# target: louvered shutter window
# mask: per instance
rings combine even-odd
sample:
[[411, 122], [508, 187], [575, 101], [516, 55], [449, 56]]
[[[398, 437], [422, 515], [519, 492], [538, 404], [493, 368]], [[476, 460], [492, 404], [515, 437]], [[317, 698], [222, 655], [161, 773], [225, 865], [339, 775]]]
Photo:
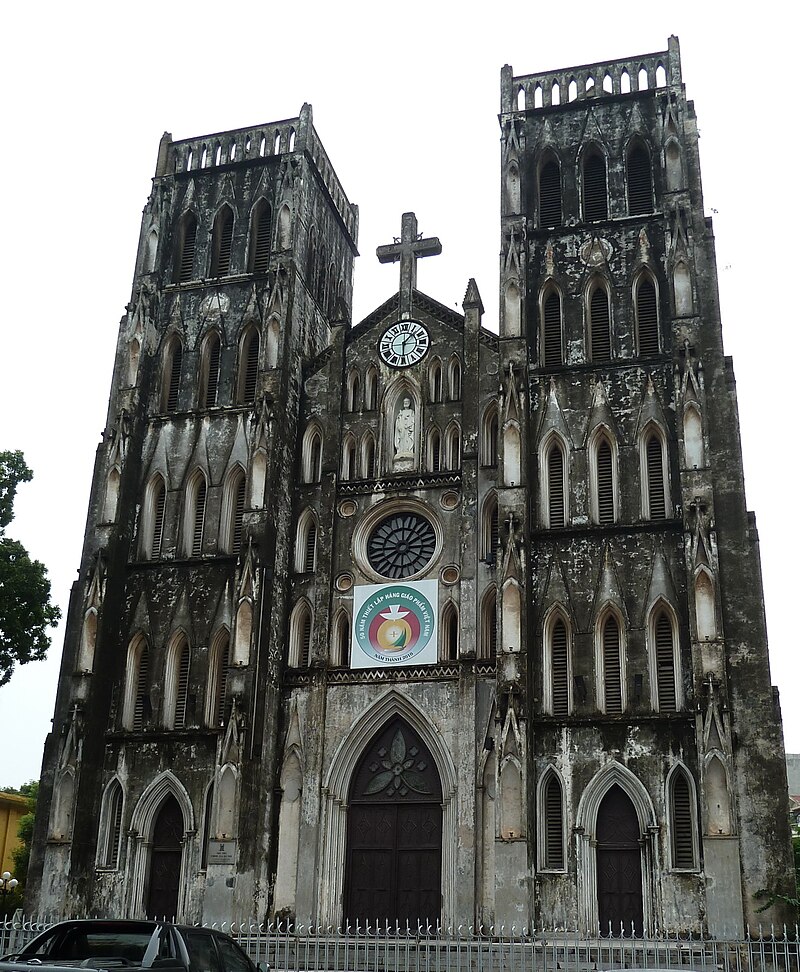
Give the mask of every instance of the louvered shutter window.
[[215, 221], [212, 257], [211, 277], [227, 276], [230, 272], [233, 224], [233, 213], [226, 205], [218, 214]]
[[541, 228], [554, 228], [562, 225], [562, 208], [560, 170], [557, 162], [551, 159], [541, 167], [539, 179], [539, 215]]
[[662, 452], [662, 442], [658, 435], [652, 434], [648, 439], [646, 445], [647, 483], [649, 507], [649, 514], [651, 519], [664, 519], [666, 515], [666, 509]]
[[143, 646], [140, 651], [138, 662], [138, 668], [136, 690], [132, 727], [133, 731], [142, 731], [143, 725], [145, 702], [148, 694], [149, 672], [149, 654], [147, 646]]
[[346, 667], [349, 663], [349, 618], [344, 614], [340, 616], [338, 627], [338, 664]]
[[204, 407], [208, 408], [216, 406], [219, 380], [221, 346], [219, 338], [215, 336], [209, 339], [207, 351], [207, 370]]
[[692, 869], [696, 867], [693, 836], [694, 825], [691, 796], [688, 781], [684, 773], [677, 771], [673, 777], [672, 794], [672, 833], [673, 867], [677, 869]]
[[316, 550], [317, 530], [315, 522], [312, 520], [308, 522], [306, 537], [304, 560], [304, 572], [314, 572], [316, 564]]
[[440, 444], [440, 438], [438, 432], [434, 431], [431, 435], [430, 455], [431, 467], [431, 471], [440, 471], [440, 466], [441, 453]]
[[310, 613], [306, 609], [301, 622], [300, 641], [300, 660], [299, 667], [308, 667], [310, 663], [311, 643], [311, 618]]
[[184, 728], [186, 723], [186, 713], [188, 694], [189, 668], [189, 648], [187, 642], [182, 642], [179, 651], [177, 671], [177, 683], [175, 697], [175, 711], [173, 728], [178, 729]]
[[602, 286], [597, 286], [592, 293], [590, 301], [590, 325], [591, 361], [606, 361], [611, 359], [611, 353], [610, 312], [608, 294]]
[[546, 869], [560, 870], [564, 869], [563, 822], [563, 806], [560, 782], [551, 771], [550, 777], [546, 782], [544, 794], [545, 830], [545, 859], [544, 863]]
[[217, 692], [214, 712], [217, 726], [224, 725], [226, 714], [227, 688], [229, 665], [229, 642], [227, 638], [217, 654], [217, 663], [218, 667], [217, 671], [216, 688]]
[[182, 233], [180, 258], [177, 265], [177, 276], [178, 282], [185, 282], [193, 279], [193, 274], [196, 246], [197, 220], [191, 213], [184, 221]]
[[496, 554], [499, 547], [499, 513], [496, 501], [492, 506], [490, 516], [489, 555], [493, 564], [496, 559]]
[[564, 467], [564, 458], [561, 448], [554, 442], [548, 453], [548, 512], [550, 528], [564, 527], [565, 523]]
[[603, 628], [602, 642], [604, 677], [604, 688], [605, 710], [606, 714], [620, 714], [622, 709], [621, 663], [620, 652], [620, 637], [618, 624], [616, 619], [613, 615], [608, 617]]
[[568, 674], [568, 645], [567, 630], [563, 620], [559, 618], [553, 625], [551, 636], [552, 703], [554, 716], [561, 718], [566, 717], [569, 713]]
[[245, 496], [245, 477], [241, 473], [235, 487], [234, 498], [232, 540], [232, 552], [236, 553], [240, 551], [241, 547], [243, 527], [243, 520]]
[[604, 220], [608, 218], [608, 206], [606, 182], [606, 167], [604, 157], [598, 152], [592, 152], [585, 160], [583, 166], [583, 189], [584, 217], [586, 221], [593, 221]]
[[205, 479], [201, 477], [196, 486], [193, 531], [191, 553], [191, 557], [199, 557], [202, 552], [204, 521], [207, 488]]
[[484, 450], [483, 465], [490, 467], [497, 467], [497, 461], [498, 418], [493, 408], [485, 420]]
[[561, 303], [558, 293], [551, 291], [544, 302], [544, 364], [545, 368], [556, 367], [563, 364], [561, 316]]
[[653, 212], [652, 189], [652, 178], [649, 154], [642, 145], [635, 145], [630, 150], [627, 157], [628, 202], [630, 215], [648, 214]]
[[596, 463], [597, 471], [597, 500], [598, 522], [602, 524], [610, 524], [614, 522], [613, 458], [612, 450], [609, 441], [603, 437], [597, 447]]
[[636, 316], [638, 332], [638, 345], [640, 357], [658, 354], [659, 346], [657, 301], [655, 286], [649, 278], [645, 277], [639, 281], [636, 293]]
[[106, 803], [106, 824], [105, 845], [102, 862], [104, 867], [116, 868], [118, 865], [122, 818], [123, 800], [122, 788], [117, 780], [112, 785]]
[[178, 341], [174, 341], [169, 352], [168, 369], [168, 385], [165, 405], [168, 412], [173, 412], [177, 409], [182, 365], [182, 344]]
[[655, 644], [658, 702], [659, 712], [676, 712], [676, 692], [673, 641], [673, 630], [671, 622], [667, 614], [663, 612], [658, 615], [655, 626]]
[[487, 612], [486, 625], [486, 632], [488, 641], [489, 657], [494, 659], [497, 654], [497, 623], [496, 600], [494, 595], [491, 595], [486, 603]]
[[158, 559], [161, 554], [165, 506], [165, 489], [163, 481], [159, 479], [154, 486], [153, 495], [153, 513], [151, 545], [150, 553], [151, 559]]
[[262, 201], [258, 206], [254, 215], [255, 225], [251, 245], [251, 272], [258, 273], [264, 273], [268, 271], [272, 229], [272, 211], [268, 204]]
[[240, 403], [247, 404], [254, 402], [255, 398], [258, 369], [259, 348], [260, 344], [258, 331], [251, 330], [245, 338], [242, 344], [242, 355], [243, 359], [241, 367], [240, 390]]
[[443, 641], [447, 660], [453, 661], [457, 659], [458, 655], [458, 615], [454, 609], [450, 607], [447, 612], [444, 619], [444, 636]]

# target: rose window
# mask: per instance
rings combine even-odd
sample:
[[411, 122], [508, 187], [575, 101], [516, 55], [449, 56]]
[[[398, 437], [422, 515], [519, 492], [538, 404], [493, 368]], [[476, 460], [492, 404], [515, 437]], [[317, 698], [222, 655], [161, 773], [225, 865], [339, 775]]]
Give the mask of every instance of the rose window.
[[394, 579], [402, 579], [418, 573], [432, 560], [436, 545], [436, 538], [433, 526], [426, 518], [414, 513], [395, 513], [382, 520], [374, 529], [367, 542], [367, 553], [370, 565], [380, 575]]

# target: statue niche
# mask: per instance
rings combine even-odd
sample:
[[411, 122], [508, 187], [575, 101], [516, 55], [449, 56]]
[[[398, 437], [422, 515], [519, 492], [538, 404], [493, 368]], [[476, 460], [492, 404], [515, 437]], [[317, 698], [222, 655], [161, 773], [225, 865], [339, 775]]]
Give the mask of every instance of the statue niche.
[[394, 395], [387, 396], [387, 404], [385, 416], [387, 449], [386, 454], [387, 473], [394, 473], [410, 471], [419, 468], [419, 421], [417, 397], [404, 382], [396, 391]]

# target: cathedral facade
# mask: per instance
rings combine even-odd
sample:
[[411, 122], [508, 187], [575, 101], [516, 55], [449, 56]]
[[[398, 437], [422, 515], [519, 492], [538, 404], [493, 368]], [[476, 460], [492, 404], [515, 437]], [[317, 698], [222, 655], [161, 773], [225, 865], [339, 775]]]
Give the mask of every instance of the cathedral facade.
[[695, 113], [684, 92], [677, 38], [661, 53], [539, 74], [501, 76], [500, 320], [487, 322], [474, 279], [459, 314], [416, 289], [416, 260], [439, 253], [439, 239], [423, 237], [411, 212], [378, 259], [399, 264], [399, 291], [360, 322], [350, 320], [358, 218], [314, 129], [308, 104], [295, 119], [180, 142], [164, 135], [143, 219], [132, 296], [121, 323], [106, 428], [98, 450], [80, 573], [71, 596], [53, 731], [46, 746], [30, 886], [39, 911], [176, 916], [187, 921], [281, 917], [334, 926], [357, 921], [574, 928], [583, 933], [738, 935], [754, 919], [759, 888], [792, 888], [780, 711], [770, 681], [755, 518], [746, 510], [732, 363], [723, 352], [712, 229], [703, 212]]

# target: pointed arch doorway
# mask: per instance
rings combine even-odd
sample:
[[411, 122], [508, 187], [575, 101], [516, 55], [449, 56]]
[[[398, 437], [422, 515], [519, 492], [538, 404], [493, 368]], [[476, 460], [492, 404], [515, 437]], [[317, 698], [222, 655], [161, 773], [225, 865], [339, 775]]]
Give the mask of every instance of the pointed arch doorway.
[[174, 795], [170, 794], [163, 800], [154, 821], [152, 835], [145, 910], [147, 917], [173, 919], [177, 916], [182, 862], [182, 855], [185, 826], [182, 810]]
[[344, 898], [345, 921], [364, 923], [434, 924], [440, 920], [442, 905], [442, 786], [434, 759], [418, 734], [402, 717], [395, 716], [380, 729], [361, 755], [354, 772], [349, 790]]
[[618, 784], [613, 784], [602, 800], [598, 810], [596, 831], [597, 897], [599, 926], [601, 935], [643, 935], [643, 904], [641, 828], [636, 810], [631, 800]]

